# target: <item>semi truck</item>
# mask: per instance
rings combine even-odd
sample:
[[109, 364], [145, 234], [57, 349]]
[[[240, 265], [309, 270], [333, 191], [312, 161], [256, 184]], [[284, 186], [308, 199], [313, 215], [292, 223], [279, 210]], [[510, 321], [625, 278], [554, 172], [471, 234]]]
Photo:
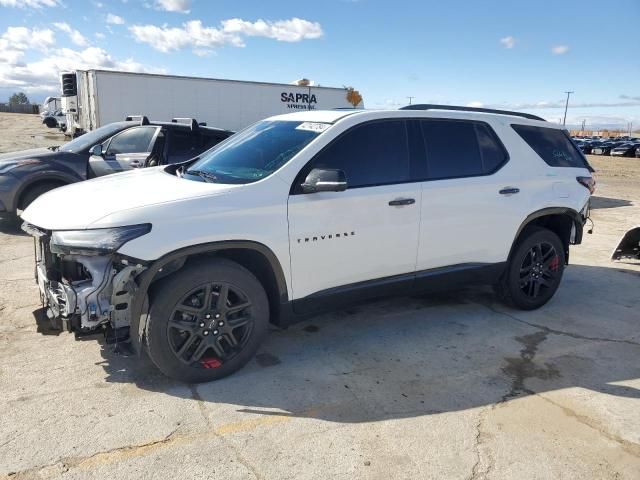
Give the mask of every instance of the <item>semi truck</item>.
[[115, 121], [121, 121], [128, 115], [143, 115], [151, 119], [163, 119], [183, 117], [196, 118], [208, 125], [228, 130], [237, 131], [265, 117], [294, 111], [345, 108], [363, 108], [363, 100], [358, 92], [349, 87], [337, 88], [314, 86], [308, 81], [298, 81], [293, 84], [287, 84], [139, 73], [101, 70], [78, 70], [61, 74], [61, 94], [62, 110], [66, 117], [66, 135], [75, 136]]

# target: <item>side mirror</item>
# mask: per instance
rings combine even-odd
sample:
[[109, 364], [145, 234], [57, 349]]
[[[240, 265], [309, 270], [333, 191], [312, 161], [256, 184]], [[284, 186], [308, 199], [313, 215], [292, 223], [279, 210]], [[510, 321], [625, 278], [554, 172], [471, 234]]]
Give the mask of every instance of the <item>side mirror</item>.
[[103, 149], [102, 144], [97, 144], [90, 148], [89, 153], [90, 155], [95, 156], [102, 156], [103, 154]]
[[303, 193], [330, 192], [341, 192], [346, 190], [348, 185], [345, 173], [341, 170], [319, 169], [315, 168], [307, 176], [305, 180], [301, 185]]

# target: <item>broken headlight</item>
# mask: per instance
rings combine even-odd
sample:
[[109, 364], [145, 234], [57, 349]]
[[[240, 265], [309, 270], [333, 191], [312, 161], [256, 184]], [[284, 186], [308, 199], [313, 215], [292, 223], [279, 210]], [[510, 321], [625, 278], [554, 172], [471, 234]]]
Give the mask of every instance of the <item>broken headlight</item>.
[[151, 224], [142, 224], [121, 227], [81, 230], [54, 231], [51, 236], [50, 249], [52, 253], [87, 255], [96, 255], [112, 253], [116, 251], [127, 242], [146, 234], [151, 231]]

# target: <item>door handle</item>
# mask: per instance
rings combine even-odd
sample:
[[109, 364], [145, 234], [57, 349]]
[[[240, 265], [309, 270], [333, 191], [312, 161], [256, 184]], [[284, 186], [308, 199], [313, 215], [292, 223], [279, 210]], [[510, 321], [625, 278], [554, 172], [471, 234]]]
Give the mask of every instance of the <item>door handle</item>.
[[404, 199], [396, 199], [388, 202], [389, 207], [390, 206], [399, 206], [410, 205], [415, 203], [415, 199], [411, 198], [406, 198]]
[[140, 161], [138, 160], [133, 160], [130, 162], [130, 166], [134, 168], [140, 167], [141, 165]]
[[510, 195], [519, 193], [519, 188], [513, 187], [505, 187], [499, 191], [499, 194], [504, 195]]

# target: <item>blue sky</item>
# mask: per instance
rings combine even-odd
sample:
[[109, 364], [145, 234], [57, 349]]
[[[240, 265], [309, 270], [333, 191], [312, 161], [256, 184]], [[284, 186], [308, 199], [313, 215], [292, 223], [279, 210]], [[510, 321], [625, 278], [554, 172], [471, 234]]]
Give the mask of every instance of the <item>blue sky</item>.
[[93, 67], [287, 83], [305, 76], [324, 86], [352, 85], [362, 93], [368, 108], [390, 108], [408, 103], [408, 95], [416, 102], [474, 105], [517, 109], [536, 113], [556, 122], [563, 114], [564, 90], [573, 90], [567, 122], [626, 126], [630, 120], [640, 128], [640, 0], [585, 1], [433, 1], [318, 0], [314, 2], [239, 0], [0, 0], [0, 100], [20, 89], [37, 100], [58, 90], [58, 70]]

